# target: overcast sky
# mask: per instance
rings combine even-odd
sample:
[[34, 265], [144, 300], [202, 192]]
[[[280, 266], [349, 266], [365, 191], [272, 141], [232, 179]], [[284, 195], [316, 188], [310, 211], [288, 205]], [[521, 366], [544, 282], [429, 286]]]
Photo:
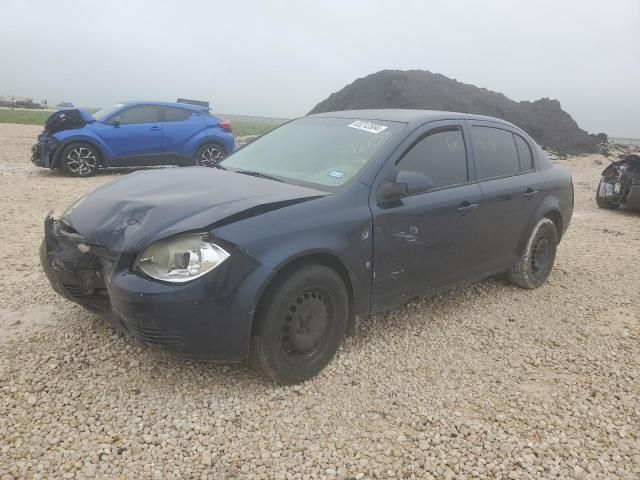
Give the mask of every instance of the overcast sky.
[[83, 106], [98, 106], [129, 99], [175, 100], [178, 96], [209, 100], [215, 112], [282, 117], [301, 116], [326, 97], [357, 78], [384, 69], [421, 69], [443, 74], [463, 82], [498, 91], [515, 100], [533, 100], [543, 97], [555, 98], [589, 132], [605, 131], [611, 135], [640, 137], [640, 0], [547, 0], [367, 1], [363, 0], [283, 1], [203, 0], [157, 1], [3, 0], [0, 34], [0, 93], [48, 99], [52, 103], [67, 100]]

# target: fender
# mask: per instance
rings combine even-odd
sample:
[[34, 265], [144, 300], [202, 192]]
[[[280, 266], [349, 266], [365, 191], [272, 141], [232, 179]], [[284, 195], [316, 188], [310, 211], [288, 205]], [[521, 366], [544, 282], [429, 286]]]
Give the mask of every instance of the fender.
[[216, 127], [211, 127], [209, 126], [198, 133], [197, 137], [199, 137], [196, 147], [194, 150], [193, 155], [204, 145], [208, 143], [215, 143], [221, 146], [224, 150], [226, 155], [233, 153], [235, 146], [235, 141], [231, 133], [222, 132]]
[[88, 143], [97, 148], [101, 156], [101, 161], [103, 165], [108, 166], [114, 155], [112, 151], [104, 141], [99, 137], [83, 129], [77, 130], [67, 130], [57, 133], [52, 136], [58, 143], [51, 165], [52, 168], [57, 167], [61, 153], [67, 145], [76, 142]]
[[350, 291], [355, 312], [360, 315], [367, 315], [369, 312], [369, 298], [367, 286], [363, 279], [355, 275], [354, 270], [338, 251], [328, 249], [324, 248], [320, 249], [316, 248], [297, 252], [297, 253], [284, 259], [273, 269], [274, 275], [268, 280], [267, 285], [279, 273], [288, 267], [307, 258], [311, 259], [316, 258], [321, 258], [326, 259], [326, 263], [337, 271], [342, 277], [345, 273], [349, 284], [345, 286]]
[[531, 219], [526, 230], [524, 236], [520, 241], [518, 245], [518, 254], [521, 255], [525, 250], [531, 231], [541, 218], [547, 216], [553, 220], [552, 216], [556, 216], [562, 220], [563, 226], [565, 223], [562, 213], [562, 209], [560, 201], [555, 195], [549, 193], [541, 202]]
[[[273, 276], [265, 279], [264, 289], [277, 273], [292, 263], [309, 256], [322, 256], [329, 261], [331, 266], [337, 267], [341, 274], [346, 273], [352, 290], [355, 314], [368, 314], [370, 307], [370, 295], [373, 270], [372, 266], [373, 242], [371, 213], [366, 202], [370, 188], [360, 184], [356, 195], [363, 203], [354, 200], [351, 208], [343, 208], [340, 214], [344, 221], [336, 224], [335, 217], [338, 205], [343, 205], [344, 200], [332, 195], [303, 202], [215, 228], [211, 233], [214, 237], [231, 242], [259, 261], [273, 272]], [[260, 240], [256, 239], [255, 231], [263, 231]], [[282, 216], [286, 209], [288, 216]], [[331, 223], [334, 227], [326, 228]]]

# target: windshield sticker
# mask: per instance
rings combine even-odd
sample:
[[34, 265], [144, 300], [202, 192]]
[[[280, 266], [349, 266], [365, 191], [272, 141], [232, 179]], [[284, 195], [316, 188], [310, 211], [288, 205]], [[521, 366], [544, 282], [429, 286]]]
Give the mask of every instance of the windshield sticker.
[[334, 177], [337, 178], [342, 178], [345, 174], [345, 172], [338, 170], [330, 170], [332, 171], [328, 172], [328, 176]]
[[371, 133], [377, 134], [383, 131], [389, 127], [382, 125], [373, 123], [367, 121], [357, 120], [348, 125], [348, 127], [357, 129], [365, 131]]

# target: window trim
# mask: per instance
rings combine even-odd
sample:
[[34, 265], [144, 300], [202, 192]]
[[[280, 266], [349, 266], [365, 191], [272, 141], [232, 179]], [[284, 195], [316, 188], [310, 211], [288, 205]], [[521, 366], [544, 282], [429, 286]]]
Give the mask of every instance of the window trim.
[[453, 131], [459, 131], [462, 135], [466, 165], [467, 177], [466, 182], [435, 187], [427, 191], [404, 196], [403, 198], [408, 198], [420, 195], [425, 195], [430, 193], [468, 185], [474, 183], [476, 183], [474, 179], [470, 178], [470, 165], [467, 144], [467, 140], [463, 126], [455, 124], [436, 127], [429, 130], [420, 135], [402, 152], [394, 163], [394, 178], [399, 170], [400, 172], [399, 165], [404, 158], [416, 145], [429, 136], [442, 132]]
[[[162, 108], [162, 122], [165, 123], [172, 123], [183, 122], [187, 120], [195, 113], [197, 113], [193, 110], [189, 109], [180, 107], [168, 105], [163, 105]], [[166, 113], [167, 109], [177, 109], [186, 112], [190, 113], [189, 114], [188, 116], [181, 120], [166, 120]]]
[[161, 118], [159, 121], [139, 123], [121, 123], [120, 126], [133, 125], [141, 125], [159, 123], [163, 123], [164, 114], [164, 110], [163, 106], [159, 105], [147, 104], [137, 104], [124, 107], [116, 112], [111, 116], [107, 119], [105, 123], [111, 126], [115, 125], [111, 122], [118, 117], [124, 112], [131, 109], [141, 107], [147, 107], [160, 108], [161, 114]]
[[[529, 173], [535, 170], [535, 159], [533, 151], [528, 141], [521, 135], [515, 132], [511, 132], [514, 137], [514, 141], [516, 136], [520, 138], [524, 142], [528, 149], [531, 157], [531, 167], [527, 170], [521, 170], [520, 173]], [[520, 153], [517, 147], [517, 142], [516, 144], [516, 150], [518, 155], [519, 161], [519, 165], [522, 165], [520, 157]]]
[[483, 183], [489, 181], [514, 177], [531, 173], [536, 171], [535, 166], [535, 158], [533, 155], [533, 151], [527, 141], [521, 135], [516, 133], [506, 125], [498, 124], [485, 124], [473, 122], [469, 122], [469, 128], [471, 139], [471, 144], [473, 151], [474, 165], [478, 159], [473, 138], [473, 127], [490, 128], [507, 132], [511, 134], [513, 139], [514, 145], [518, 159], [518, 166], [520, 169], [520, 159], [515, 140], [514, 135], [517, 135], [523, 139], [527, 145], [532, 155], [532, 168], [525, 171], [521, 171], [511, 174], [507, 174], [479, 179], [477, 172], [477, 165], [475, 165], [474, 172], [475, 181], [478, 183]]

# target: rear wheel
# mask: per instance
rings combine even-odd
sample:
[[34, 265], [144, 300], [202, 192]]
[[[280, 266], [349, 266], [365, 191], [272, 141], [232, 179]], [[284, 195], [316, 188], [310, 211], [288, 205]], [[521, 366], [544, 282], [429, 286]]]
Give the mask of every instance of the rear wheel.
[[335, 354], [344, 334], [347, 323], [348, 311], [348, 295], [343, 281], [335, 271], [325, 265], [308, 265], [287, 273], [268, 289], [265, 295], [266, 300], [257, 313], [251, 347], [251, 361], [257, 369], [277, 382], [284, 384], [295, 384], [314, 376], [324, 368]]
[[86, 143], [72, 143], [63, 150], [60, 157], [61, 168], [70, 175], [78, 177], [88, 177], [94, 175], [99, 167], [99, 153], [97, 149], [91, 145]]
[[512, 266], [509, 272], [509, 279], [515, 284], [523, 288], [532, 289], [536, 288], [543, 284], [549, 276], [554, 264], [556, 253], [558, 234], [554, 224], [549, 218], [543, 218], [537, 223], [532, 232], [525, 250], [523, 254], [516, 264]]
[[213, 167], [217, 165], [226, 156], [225, 151], [220, 145], [213, 143], [209, 143], [202, 146], [196, 153], [195, 162], [197, 166]]

